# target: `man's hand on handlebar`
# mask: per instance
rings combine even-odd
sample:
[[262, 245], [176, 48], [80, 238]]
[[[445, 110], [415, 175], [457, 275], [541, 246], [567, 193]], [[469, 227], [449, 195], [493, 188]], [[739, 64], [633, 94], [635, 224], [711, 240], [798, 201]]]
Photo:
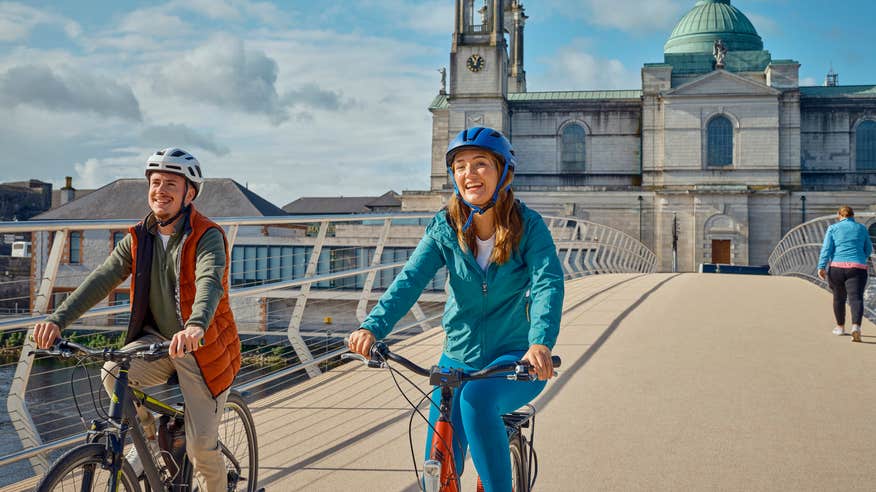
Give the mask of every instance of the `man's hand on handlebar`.
[[547, 346], [538, 344], [532, 344], [521, 360], [528, 361], [540, 380], [546, 380], [551, 378], [554, 373], [553, 365], [551, 359], [551, 351]]
[[366, 357], [370, 357], [370, 350], [376, 339], [372, 332], [368, 330], [361, 328], [352, 333], [349, 338], [349, 347], [352, 352], [362, 355]]
[[200, 326], [194, 325], [189, 325], [182, 331], [176, 333], [171, 340], [170, 345], [168, 349], [168, 353], [171, 358], [183, 357], [186, 353], [193, 352], [199, 347], [204, 335], [204, 330]]
[[52, 322], [41, 322], [34, 325], [33, 339], [36, 343], [39, 349], [48, 349], [51, 347], [55, 340], [59, 338], [61, 331], [59, 326]]

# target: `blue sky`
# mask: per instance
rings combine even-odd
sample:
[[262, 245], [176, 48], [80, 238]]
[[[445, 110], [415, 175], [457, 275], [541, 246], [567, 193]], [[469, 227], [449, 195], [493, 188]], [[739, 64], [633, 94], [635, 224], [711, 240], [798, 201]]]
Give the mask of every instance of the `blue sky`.
[[[95, 188], [120, 177], [139, 177], [146, 157], [156, 149], [177, 144], [198, 156], [210, 177], [232, 177], [281, 206], [301, 196], [373, 195], [428, 187], [431, 122], [427, 107], [439, 88], [437, 68], [448, 64], [453, 0], [334, 0], [329, 2], [232, 0], [103, 1], [35, 2], [0, 2], [0, 124], [0, 181], [38, 178], [60, 185], [69, 174], [78, 188]], [[528, 14], [525, 53], [529, 90], [637, 89], [643, 63], [662, 61], [662, 47], [676, 22], [693, 6], [695, 0], [523, 0]], [[867, 47], [876, 1], [734, 0], [733, 4], [750, 18], [774, 58], [801, 61], [801, 84], [819, 85], [831, 64], [840, 75], [840, 84], [876, 84], [876, 58]]]

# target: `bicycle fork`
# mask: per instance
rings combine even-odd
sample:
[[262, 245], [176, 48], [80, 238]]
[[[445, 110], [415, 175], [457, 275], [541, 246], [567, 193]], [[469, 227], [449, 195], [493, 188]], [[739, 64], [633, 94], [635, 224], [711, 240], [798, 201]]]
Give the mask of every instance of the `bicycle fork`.
[[452, 397], [451, 390], [442, 387], [442, 399], [440, 413], [432, 439], [432, 447], [429, 459], [425, 461], [423, 472], [424, 492], [458, 492], [459, 488], [455, 466], [455, 462], [452, 448], [453, 436], [453, 429], [448, 417], [450, 413], [449, 405]]

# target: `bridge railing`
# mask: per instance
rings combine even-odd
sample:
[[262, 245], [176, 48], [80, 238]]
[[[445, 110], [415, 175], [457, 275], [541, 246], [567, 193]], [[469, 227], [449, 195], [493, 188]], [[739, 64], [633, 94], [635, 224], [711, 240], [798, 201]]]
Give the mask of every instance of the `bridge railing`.
[[[819, 278], [817, 274], [817, 267], [824, 238], [828, 227], [837, 221], [836, 215], [832, 215], [812, 219], [791, 229], [775, 247], [769, 258], [770, 274], [774, 275], [793, 276], [805, 279], [825, 289], [830, 290], [827, 282]], [[876, 283], [870, 278], [864, 296], [866, 317], [872, 321], [876, 322]], [[855, 215], [855, 220], [866, 225], [876, 222], [876, 213], [860, 213]], [[874, 276], [874, 268], [876, 257], [872, 255], [868, 260], [870, 276]]]
[[[344, 352], [343, 338], [356, 329], [414, 249], [433, 214], [400, 213], [333, 216], [240, 217], [215, 219], [225, 230], [231, 252], [230, 297], [243, 344], [243, 366], [234, 387], [256, 397], [273, 388], [315, 376], [337, 364], [339, 355]], [[132, 224], [128, 221], [68, 221], [0, 222], [0, 238], [30, 242], [31, 257], [0, 257], [0, 380], [9, 382], [0, 388], [0, 404], [5, 411], [0, 424], [0, 451], [0, 486], [42, 473], [59, 450], [82, 439], [83, 423], [97, 416], [107, 403], [100, 387], [88, 384], [100, 370], [98, 364], [72, 365], [54, 360], [36, 359], [29, 353], [35, 348], [30, 339], [31, 327], [52, 312], [108, 255]], [[635, 238], [605, 225], [563, 217], [544, 217], [553, 235], [567, 279], [594, 274], [656, 271], [656, 255]], [[128, 320], [128, 281], [124, 282], [105, 300], [64, 331], [66, 336], [92, 346], [120, 346]], [[399, 338], [440, 324], [445, 298], [446, 273], [441, 270], [391, 336]], [[159, 389], [157, 397], [178, 398], [176, 388]]]

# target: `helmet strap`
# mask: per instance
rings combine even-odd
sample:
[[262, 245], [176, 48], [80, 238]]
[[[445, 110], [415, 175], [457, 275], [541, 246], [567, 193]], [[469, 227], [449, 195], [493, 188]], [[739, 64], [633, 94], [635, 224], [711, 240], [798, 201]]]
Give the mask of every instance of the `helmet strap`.
[[174, 216], [169, 219], [165, 221], [157, 221], [157, 224], [161, 227], [165, 227], [169, 225], [174, 223], [183, 213], [188, 211], [189, 205], [185, 205], [185, 200], [187, 195], [188, 189], [188, 181], [186, 178], [184, 186], [183, 200], [183, 204], [178, 212]]
[[[472, 212], [469, 214], [468, 218], [462, 228], [463, 233], [467, 232], [471, 225], [475, 215], [482, 215], [492, 208], [496, 205], [499, 192], [501, 188], [501, 184], [497, 186], [492, 199], [487, 204], [482, 207], [473, 204], [465, 200], [462, 196], [455, 181], [452, 170], [448, 168], [448, 172], [452, 182], [456, 196], [460, 201], [470, 208]], [[507, 163], [500, 182], [504, 181], [507, 174], [508, 166]], [[509, 185], [506, 189], [511, 187]]]

